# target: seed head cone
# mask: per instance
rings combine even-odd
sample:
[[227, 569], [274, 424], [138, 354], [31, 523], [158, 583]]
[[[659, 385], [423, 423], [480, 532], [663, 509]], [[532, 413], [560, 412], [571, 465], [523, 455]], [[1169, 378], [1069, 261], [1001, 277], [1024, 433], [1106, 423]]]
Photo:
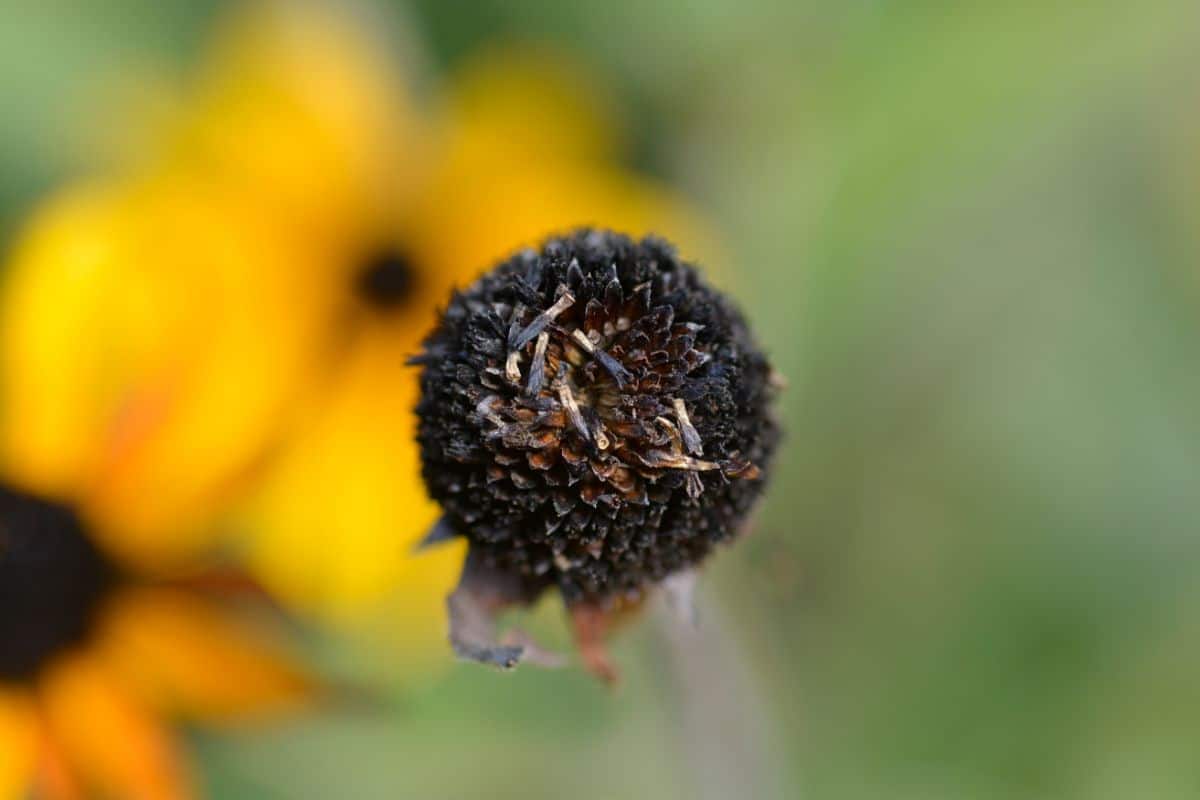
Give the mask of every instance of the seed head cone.
[[486, 566], [518, 580], [528, 600], [555, 585], [569, 604], [635, 599], [666, 576], [700, 564], [716, 544], [736, 537], [759, 494], [779, 435], [771, 413], [772, 371], [739, 310], [660, 238], [639, 241], [604, 230], [582, 230], [514, 255], [453, 296], [416, 361], [422, 366], [418, 434], [427, 488], [444, 509], [444, 527], [468, 539], [471, 554]]

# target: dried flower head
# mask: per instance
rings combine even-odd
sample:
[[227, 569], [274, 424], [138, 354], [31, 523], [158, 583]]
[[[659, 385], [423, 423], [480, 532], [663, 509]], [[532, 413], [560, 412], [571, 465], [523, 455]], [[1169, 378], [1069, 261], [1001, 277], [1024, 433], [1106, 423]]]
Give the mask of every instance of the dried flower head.
[[416, 361], [422, 365], [419, 437], [425, 481], [446, 515], [433, 536], [462, 535], [471, 543], [462, 586], [451, 599], [456, 649], [463, 655], [507, 665], [522, 656], [522, 647], [492, 648], [481, 618], [506, 604], [529, 602], [551, 586], [559, 590], [578, 622], [640, 600], [647, 589], [702, 562], [716, 543], [735, 538], [763, 487], [763, 474], [779, 436], [770, 412], [772, 371], [736, 308], [660, 239], [633, 240], [608, 231], [584, 230], [515, 255], [454, 296]]

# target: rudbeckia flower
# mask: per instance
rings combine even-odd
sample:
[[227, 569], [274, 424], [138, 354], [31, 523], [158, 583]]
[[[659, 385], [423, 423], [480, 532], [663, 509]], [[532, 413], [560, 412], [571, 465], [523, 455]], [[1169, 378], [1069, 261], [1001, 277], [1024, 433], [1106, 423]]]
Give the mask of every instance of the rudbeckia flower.
[[[272, 295], [247, 304], [248, 292], [228, 301], [256, 319], [244, 342], [269, 357], [228, 384], [229, 413], [255, 427], [244, 446], [261, 444], [264, 431], [288, 430], [256, 473], [255, 489], [236, 518], [246, 560], [273, 592], [294, 604], [342, 618], [382, 606], [405, 641], [430, 645], [444, 634], [443, 605], [461, 566], [463, 550], [454, 544], [415, 556], [412, 549], [439, 516], [421, 484], [413, 410], [419, 396], [416, 370], [404, 367], [453, 286], [466, 286], [478, 272], [520, 246], [537, 244], [548, 232], [594, 223], [672, 236], [685, 250], [704, 242], [693, 216], [669, 189], [620, 166], [621, 141], [606, 94], [569, 60], [534, 48], [496, 48], [473, 57], [423, 104], [414, 99], [379, 25], [329, 5], [273, 3], [242, 7], [219, 25], [193, 81], [179, 92], [159, 136], [160, 148], [138, 168], [151, 173], [185, 174], [206, 187], [234, 231], [250, 230], [256, 252], [246, 254], [238, 279]], [[205, 252], [212, 229], [174, 235], [172, 250]], [[293, 357], [307, 350], [307, 368]]]
[[[229, 278], [194, 251], [165, 264], [163, 244], [199, 222], [186, 201], [166, 206], [145, 203], [147, 186], [79, 188], [52, 202], [35, 217], [8, 263], [0, 303], [0, 652], [0, 798], [104, 796], [139, 798], [187, 797], [193, 792], [189, 771], [168, 724], [168, 719], [218, 720], [290, 706], [308, 695], [307, 679], [266, 639], [201, 588], [201, 562], [186, 567], [246, 461], [243, 432], [257, 413], [223, 417], [232, 389], [224, 383], [254, 369], [267, 354], [241, 342], [247, 332], [230, 319], [214, 323], [205, 302], [227, 296]], [[214, 248], [236, 248], [232, 228], [205, 239]], [[228, 359], [225, 349], [236, 340], [243, 357]]]

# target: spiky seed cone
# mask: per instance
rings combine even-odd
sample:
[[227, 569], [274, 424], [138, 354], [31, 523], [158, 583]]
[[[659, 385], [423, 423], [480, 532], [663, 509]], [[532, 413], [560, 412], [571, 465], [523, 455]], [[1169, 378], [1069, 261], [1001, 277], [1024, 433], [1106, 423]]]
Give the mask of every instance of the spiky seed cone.
[[467, 537], [474, 561], [520, 584], [519, 594], [529, 600], [555, 585], [569, 604], [609, 605], [617, 598], [634, 598], [666, 576], [700, 563], [716, 543], [735, 537], [763, 486], [763, 476], [779, 436], [770, 412], [771, 369], [732, 302], [713, 289], [661, 239], [637, 241], [608, 231], [584, 230], [515, 255], [454, 296], [424, 345], [418, 415], [424, 478], [433, 497], [444, 507], [447, 530]]

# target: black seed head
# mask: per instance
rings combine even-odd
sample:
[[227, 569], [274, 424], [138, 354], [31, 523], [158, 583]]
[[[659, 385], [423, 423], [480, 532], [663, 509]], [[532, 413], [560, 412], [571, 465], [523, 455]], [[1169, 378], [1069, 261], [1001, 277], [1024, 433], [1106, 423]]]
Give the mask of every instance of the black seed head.
[[68, 508], [0, 485], [0, 682], [30, 680], [54, 656], [83, 640], [111, 578], [111, 569], [86, 537], [75, 514]]
[[455, 295], [425, 344], [418, 416], [424, 478], [433, 497], [442, 504], [448, 526], [468, 538], [472, 554], [489, 567], [520, 579], [530, 600], [549, 586], [558, 586], [567, 602], [605, 603], [619, 597], [634, 597], [666, 576], [700, 563], [716, 543], [735, 538], [763, 487], [763, 478], [779, 436], [771, 414], [771, 369], [733, 303], [713, 289], [661, 239], [637, 241], [607, 231], [583, 230], [513, 256]]

